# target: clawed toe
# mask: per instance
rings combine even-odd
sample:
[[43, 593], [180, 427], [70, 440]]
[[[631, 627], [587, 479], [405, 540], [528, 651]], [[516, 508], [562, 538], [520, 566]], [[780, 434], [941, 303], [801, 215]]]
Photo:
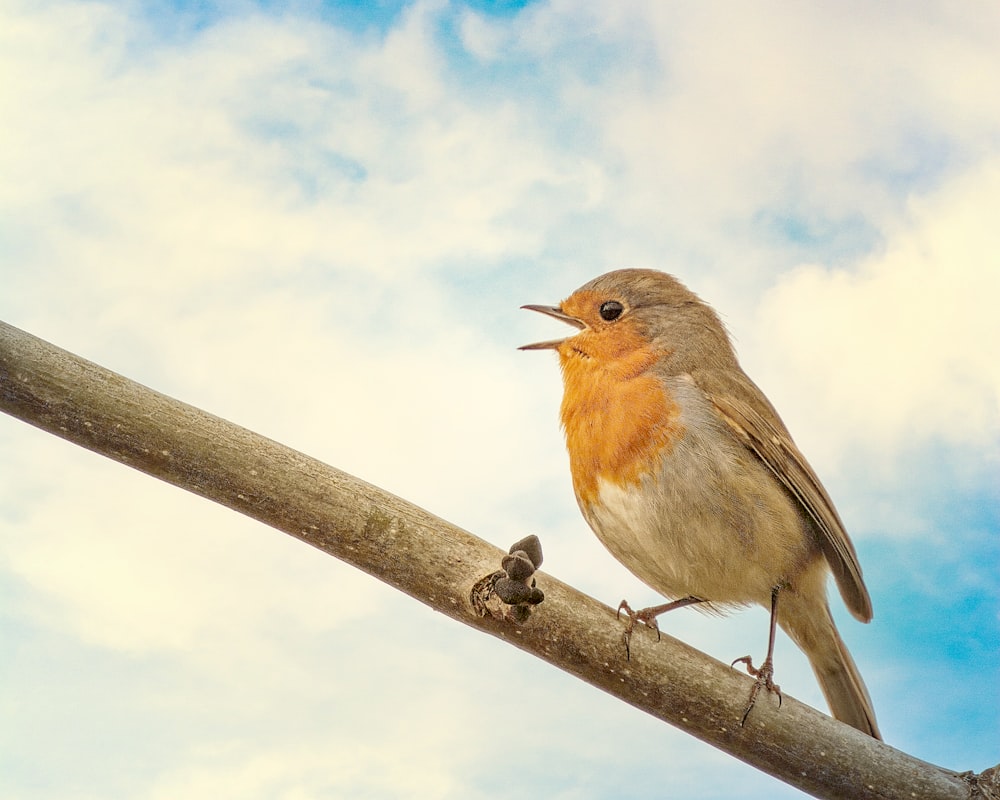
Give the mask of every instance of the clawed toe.
[[616, 618], [620, 620], [621, 612], [625, 612], [627, 619], [625, 630], [623, 634], [623, 640], [626, 651], [627, 660], [630, 660], [630, 642], [633, 631], [637, 622], [641, 623], [656, 631], [658, 641], [660, 637], [660, 633], [656, 617], [657, 608], [648, 608], [637, 611], [633, 610], [626, 600], [622, 600], [616, 612]]
[[666, 612], [689, 605], [705, 602], [702, 598], [690, 596], [661, 605], [645, 608], [635, 612], [624, 599], [620, 604], [616, 615], [619, 619], [622, 611], [626, 613], [628, 620], [623, 637], [626, 650], [627, 659], [630, 659], [630, 640], [637, 621], [656, 631], [657, 639], [660, 640], [660, 632], [657, 621], [657, 617]]
[[758, 669], [753, 665], [752, 658], [748, 655], [732, 661], [731, 667], [743, 662], [748, 673], [756, 678], [749, 697], [747, 706], [741, 720], [741, 726], [743, 726], [755, 704], [758, 696], [762, 688], [778, 696], [779, 709], [782, 701], [782, 694], [779, 686], [773, 682], [774, 669], [772, 659], [768, 656]]

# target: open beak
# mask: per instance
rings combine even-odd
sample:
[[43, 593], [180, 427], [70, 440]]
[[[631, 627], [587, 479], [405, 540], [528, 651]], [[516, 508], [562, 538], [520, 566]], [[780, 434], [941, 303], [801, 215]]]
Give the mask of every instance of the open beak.
[[[564, 322], [582, 330], [586, 326], [583, 322], [577, 318], [563, 312], [559, 307], [554, 306], [534, 305], [531, 304], [520, 307], [524, 309], [539, 312]], [[518, 348], [520, 350], [530, 350], [557, 349], [560, 344], [566, 339], [551, 340], [525, 345]]]

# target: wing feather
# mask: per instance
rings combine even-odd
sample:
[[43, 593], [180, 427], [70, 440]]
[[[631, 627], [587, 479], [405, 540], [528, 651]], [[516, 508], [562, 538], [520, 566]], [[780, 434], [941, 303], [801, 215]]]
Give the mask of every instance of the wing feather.
[[705, 393], [736, 438], [763, 461], [814, 521], [820, 534], [820, 546], [829, 563], [845, 603], [856, 618], [866, 622], [872, 618], [871, 599], [865, 586], [855, 550], [831, 499], [817, 476], [795, 444], [776, 412], [758, 387], [741, 372], [712, 370], [691, 374], [694, 381]]

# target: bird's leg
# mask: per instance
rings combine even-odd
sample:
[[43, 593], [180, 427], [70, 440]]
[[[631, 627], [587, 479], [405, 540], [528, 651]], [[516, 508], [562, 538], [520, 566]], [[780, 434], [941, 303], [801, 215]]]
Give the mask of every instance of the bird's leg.
[[658, 639], [660, 634], [656, 618], [662, 614], [675, 609], [705, 601], [701, 598], [689, 596], [664, 604], [634, 611], [625, 599], [620, 603], [616, 616], [620, 617], [622, 610], [626, 613], [628, 619], [623, 637], [627, 659], [630, 659], [630, 641], [636, 622], [640, 622], [656, 631]]
[[755, 668], [749, 655], [739, 658], [732, 662], [733, 667], [738, 663], [744, 663], [748, 673], [756, 678], [755, 682], [751, 690], [747, 707], [741, 720], [741, 726], [744, 725], [761, 689], [765, 688], [770, 692], [777, 694], [780, 708], [782, 698], [780, 687], [773, 682], [773, 653], [775, 644], [777, 624], [777, 603], [781, 586], [772, 588], [769, 640], [766, 658], [759, 668]]

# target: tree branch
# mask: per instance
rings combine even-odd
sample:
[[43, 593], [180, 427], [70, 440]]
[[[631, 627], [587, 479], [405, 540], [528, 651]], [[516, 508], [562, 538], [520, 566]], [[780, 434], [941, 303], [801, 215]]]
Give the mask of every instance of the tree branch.
[[498, 568], [505, 552], [401, 499], [283, 445], [149, 389], [6, 324], [0, 322], [0, 409], [55, 435], [212, 500], [294, 536], [361, 569], [456, 620], [500, 638], [790, 784], [821, 798], [926, 798], [963, 800], [983, 793], [986, 776], [964, 776], [918, 760], [839, 723], [786, 695], [780, 709], [772, 696], [759, 699], [744, 728], [739, 724], [752, 682], [748, 677], [664, 634], [661, 641], [645, 629], [635, 630], [630, 661], [625, 660], [621, 628], [612, 609], [541, 572], [534, 574], [546, 598], [528, 618], [480, 616], [469, 601], [475, 583]]

